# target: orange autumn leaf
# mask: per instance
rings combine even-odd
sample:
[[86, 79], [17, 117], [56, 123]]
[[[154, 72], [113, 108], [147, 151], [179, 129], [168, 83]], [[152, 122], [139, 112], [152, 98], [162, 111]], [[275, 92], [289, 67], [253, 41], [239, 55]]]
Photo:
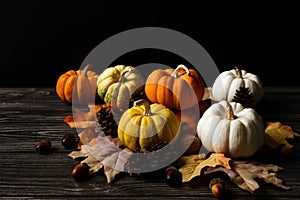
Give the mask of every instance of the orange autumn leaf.
[[182, 174], [182, 182], [187, 182], [194, 178], [194, 177], [199, 176], [201, 175], [201, 171], [206, 167], [211, 167], [222, 166], [226, 168], [227, 169], [231, 169], [229, 162], [231, 159], [224, 156], [224, 154], [218, 153], [212, 153], [209, 158], [206, 158], [202, 155], [198, 155], [182, 156], [179, 160], [178, 162], [181, 163], [181, 168], [180, 166], [179, 170]]
[[286, 139], [294, 139], [295, 135], [296, 137], [300, 137], [300, 136], [298, 133], [294, 132], [291, 126], [284, 125], [280, 122], [266, 122], [267, 126], [265, 130], [265, 144], [272, 148], [277, 148], [281, 145], [284, 145], [286, 148], [290, 149], [294, 146], [289, 143], [288, 143]]
[[64, 120], [64, 122], [68, 124], [70, 128], [75, 128], [74, 117], [72, 116], [67, 116]]
[[85, 128], [94, 127], [95, 125], [96, 120], [97, 116], [96, 116], [99, 111], [103, 105], [101, 105], [89, 104], [88, 107], [89, 107], [89, 111], [87, 112], [79, 109], [75, 109], [75, 111], [73, 114], [73, 116], [67, 116], [64, 120], [64, 122], [68, 124], [70, 128]]

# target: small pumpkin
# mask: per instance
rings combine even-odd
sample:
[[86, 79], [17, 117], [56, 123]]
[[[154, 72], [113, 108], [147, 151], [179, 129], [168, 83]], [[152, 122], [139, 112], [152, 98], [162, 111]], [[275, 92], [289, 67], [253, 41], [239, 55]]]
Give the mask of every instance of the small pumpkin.
[[140, 149], [151, 149], [159, 144], [166, 144], [170, 143], [179, 131], [180, 125], [178, 120], [173, 112], [163, 105], [155, 103], [150, 105], [149, 102], [143, 99], [134, 102], [134, 107], [127, 109], [121, 117], [118, 127], [118, 136], [123, 145], [124, 145], [136, 153]]
[[189, 69], [183, 65], [178, 65], [177, 69], [168, 69], [164, 70], [160, 69], [155, 70], [147, 77], [145, 88], [145, 92], [148, 98], [152, 102], [162, 104], [171, 109], [182, 110], [190, 108], [198, 104], [199, 101], [201, 101], [204, 94], [205, 85], [203, 79], [197, 71], [193, 69]]
[[176, 115], [178, 119], [181, 123], [186, 123], [187, 126], [189, 130], [189, 132], [194, 133], [196, 133], [197, 127], [197, 125], [200, 119], [203, 114], [211, 105], [211, 101], [210, 99], [206, 99], [199, 102], [197, 106], [196, 104], [194, 107], [184, 110], [175, 112]]
[[244, 108], [240, 103], [223, 101], [214, 104], [208, 108], [199, 121], [197, 128], [197, 132], [198, 136], [202, 142], [202, 144], [209, 152], [223, 153], [233, 158], [244, 157], [250, 157], [260, 149], [264, 142], [264, 126], [261, 118], [253, 108]]
[[117, 65], [117, 66], [106, 68], [99, 76], [97, 82], [97, 88], [98, 94], [104, 101], [107, 105], [118, 107], [125, 110], [128, 108], [129, 100], [133, 92], [142, 85], [144, 85], [144, 79], [138, 70], [131, 66]]
[[57, 81], [56, 86], [56, 92], [60, 99], [68, 103], [83, 104], [93, 103], [98, 97], [96, 87], [96, 83], [99, 75], [93, 71], [89, 71], [90, 65], [88, 65], [82, 70], [70, 70], [60, 76]]
[[190, 128], [188, 127], [188, 123], [184, 122], [181, 122], [180, 129], [181, 130], [180, 133], [179, 137], [177, 139], [177, 147], [175, 148], [179, 148], [184, 150], [184, 155], [195, 154], [199, 153], [201, 146], [201, 142], [196, 133], [195, 131], [191, 132]]
[[237, 91], [241, 88], [239, 87], [244, 87], [249, 88], [249, 92], [252, 93], [252, 102], [254, 105], [261, 101], [263, 97], [264, 92], [263, 85], [261, 80], [257, 75], [250, 73], [246, 72], [245, 70], [241, 70], [237, 67], [234, 67], [236, 68], [229, 71], [225, 71], [220, 74], [216, 79], [213, 85], [212, 90], [212, 95], [214, 100], [217, 101], [225, 100], [230, 102], [233, 101]]

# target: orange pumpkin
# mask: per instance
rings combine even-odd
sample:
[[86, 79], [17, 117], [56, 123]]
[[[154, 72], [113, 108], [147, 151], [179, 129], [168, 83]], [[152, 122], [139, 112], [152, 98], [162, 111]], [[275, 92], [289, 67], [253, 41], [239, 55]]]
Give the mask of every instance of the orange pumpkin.
[[197, 71], [193, 69], [189, 69], [183, 65], [179, 65], [176, 69], [169, 69], [163, 70], [161, 69], [155, 70], [148, 76], [145, 87], [145, 92], [148, 98], [152, 102], [162, 104], [171, 109], [184, 110], [192, 107], [198, 104], [201, 100], [204, 94], [205, 85], [203, 79]]
[[211, 101], [210, 99], [206, 99], [199, 102], [199, 104], [194, 106], [194, 107], [184, 110], [175, 112], [176, 115], [179, 121], [186, 124], [189, 131], [189, 132], [193, 133], [193, 134], [197, 132], [197, 125], [200, 119], [203, 114], [211, 105]]
[[96, 89], [96, 83], [99, 75], [96, 73], [92, 71], [88, 70], [90, 65], [88, 65], [82, 70], [70, 70], [60, 76], [57, 81], [56, 86], [56, 92], [59, 97], [59, 98], [68, 103], [83, 104], [93, 103], [98, 97]]

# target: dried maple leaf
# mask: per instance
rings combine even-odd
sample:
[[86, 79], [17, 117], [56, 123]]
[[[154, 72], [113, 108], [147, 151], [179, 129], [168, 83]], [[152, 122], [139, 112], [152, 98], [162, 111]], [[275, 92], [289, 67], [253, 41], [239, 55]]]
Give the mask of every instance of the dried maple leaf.
[[294, 139], [294, 136], [300, 137], [300, 135], [299, 134], [294, 132], [291, 126], [283, 125], [279, 122], [266, 122], [265, 137], [265, 144], [272, 148], [277, 148], [282, 145], [284, 145], [285, 148], [292, 149], [293, 145], [292, 145], [286, 141], [287, 138]]
[[290, 189], [290, 188], [284, 185], [281, 179], [278, 178], [276, 173], [273, 173], [284, 169], [280, 167], [272, 164], [263, 164], [258, 162], [248, 161], [239, 161], [231, 160], [232, 165], [232, 169], [228, 169], [221, 166], [217, 167], [211, 167], [207, 168], [204, 174], [207, 174], [219, 171], [225, 172], [230, 178], [233, 183], [234, 183], [242, 189], [246, 190], [252, 193], [259, 188], [259, 184], [254, 179], [259, 178], [263, 180], [268, 183], [270, 183], [276, 186], [286, 190]]
[[206, 167], [224, 166], [224, 167], [229, 169], [231, 168], [229, 164], [230, 158], [225, 158], [224, 154], [216, 153], [212, 153], [209, 158], [205, 158], [205, 155], [202, 154], [198, 155], [183, 156], [179, 158], [178, 162], [180, 166], [179, 170], [182, 174], [182, 182], [187, 182], [191, 180], [193, 178], [201, 175], [201, 171]]
[[78, 135], [80, 139], [80, 140], [79, 144], [82, 145], [91, 143], [93, 140], [93, 139], [98, 137], [98, 135], [95, 131], [94, 128], [85, 128], [83, 131], [78, 134]]
[[64, 120], [64, 122], [68, 124], [70, 127], [71, 128], [84, 128], [95, 127], [97, 116], [96, 116], [99, 111], [103, 105], [101, 105], [89, 104], [88, 107], [89, 107], [89, 111], [84, 111], [79, 109], [75, 109], [75, 111], [73, 114], [73, 116], [67, 116]]
[[93, 139], [92, 145], [88, 144], [89, 145], [82, 145], [81, 151], [73, 151], [68, 155], [74, 159], [82, 157], [86, 158], [80, 162], [85, 163], [90, 167], [89, 170], [90, 173], [96, 173], [99, 169], [104, 168], [104, 173], [106, 176], [108, 184], [115, 179], [115, 176], [121, 172], [126, 170], [128, 160], [132, 153], [128, 148], [122, 149], [118, 147], [119, 142], [109, 136], [99, 136]]

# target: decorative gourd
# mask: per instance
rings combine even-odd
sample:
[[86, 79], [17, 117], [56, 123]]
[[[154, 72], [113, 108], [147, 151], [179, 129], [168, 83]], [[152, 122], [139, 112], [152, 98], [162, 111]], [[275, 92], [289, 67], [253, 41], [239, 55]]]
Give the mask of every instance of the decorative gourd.
[[118, 136], [123, 145], [135, 152], [141, 149], [151, 149], [159, 144], [166, 144], [172, 141], [173, 139], [179, 131], [180, 125], [178, 120], [173, 112], [164, 106], [160, 104], [149, 104], [147, 100], [142, 99], [134, 102], [134, 107], [126, 110], [122, 116], [119, 122], [118, 129]]
[[245, 108], [239, 103], [233, 102], [221, 101], [214, 104], [207, 109], [199, 121], [197, 128], [197, 132], [198, 136], [202, 142], [202, 144], [209, 152], [223, 153], [234, 158], [243, 157], [250, 157], [260, 149], [264, 142], [264, 126], [261, 118], [253, 108]]
[[226, 100], [230, 102], [235, 98], [236, 92], [241, 88], [239, 87], [244, 87], [249, 88], [250, 93], [252, 93], [252, 102], [254, 105], [258, 103], [263, 97], [264, 92], [263, 88], [263, 84], [258, 76], [251, 73], [248, 73], [244, 70], [240, 70], [240, 69], [236, 67], [235, 69], [229, 71], [225, 71], [220, 74], [216, 79], [213, 85], [212, 90], [212, 95], [214, 100], [217, 101]]
[[106, 104], [124, 109], [125, 110], [128, 108], [129, 100], [133, 92], [138, 88], [144, 84], [144, 80], [142, 76], [138, 70], [131, 66], [117, 65], [118, 66], [106, 68], [99, 76], [97, 82], [98, 91], [98, 95], [103, 99]]
[[148, 98], [151, 102], [156, 103], [162, 104], [171, 109], [182, 110], [190, 108], [196, 105], [200, 101], [201, 101], [204, 94], [205, 85], [203, 79], [197, 71], [193, 69], [189, 69], [183, 65], [179, 65], [176, 69], [171, 69], [161, 70], [163, 69], [154, 70], [148, 77], [146, 81], [145, 92]]
[[60, 76], [57, 81], [56, 86], [56, 92], [60, 99], [69, 103], [82, 104], [86, 104], [95, 102], [95, 100], [98, 97], [96, 87], [96, 83], [99, 75], [98, 74], [94, 72], [89, 70], [90, 65], [88, 65], [82, 70], [70, 70]]

